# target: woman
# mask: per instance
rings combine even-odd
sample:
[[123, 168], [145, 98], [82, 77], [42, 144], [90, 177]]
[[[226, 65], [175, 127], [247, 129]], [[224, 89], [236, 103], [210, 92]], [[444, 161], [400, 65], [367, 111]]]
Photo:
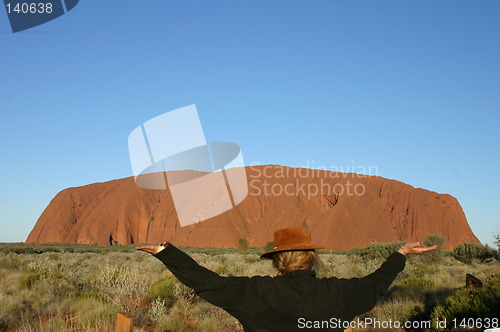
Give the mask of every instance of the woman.
[[437, 246], [421, 248], [422, 242], [406, 244], [396, 252], [390, 255], [380, 268], [366, 277], [349, 279], [329, 278], [317, 279], [315, 271], [321, 264], [315, 250], [321, 248], [312, 244], [306, 228], [286, 228], [274, 232], [274, 248], [261, 255], [261, 259], [271, 259], [278, 272], [278, 276], [230, 277], [223, 277], [201, 266], [186, 254], [168, 242], [157, 246], [142, 246], [136, 248], [152, 254], [164, 263], [167, 268], [185, 285], [195, 290], [196, 294], [214, 305], [222, 308], [239, 320], [246, 332], [280, 332], [312, 330], [342, 331], [353, 318], [372, 309], [379, 298], [386, 293], [388, 288], [399, 272], [404, 269], [407, 254], [418, 254], [436, 249]]

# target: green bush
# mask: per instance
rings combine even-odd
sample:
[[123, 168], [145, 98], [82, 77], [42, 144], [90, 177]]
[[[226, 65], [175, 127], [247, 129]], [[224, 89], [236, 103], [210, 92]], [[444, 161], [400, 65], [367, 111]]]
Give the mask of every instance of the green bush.
[[274, 242], [272, 241], [270, 241], [270, 243], [269, 241], [263, 249], [265, 253], [266, 252], [272, 250], [273, 250], [274, 246]]
[[243, 265], [239, 264], [224, 262], [217, 266], [217, 268], [213, 271], [220, 275], [227, 276], [234, 276], [239, 275], [243, 273], [244, 267]]
[[437, 287], [434, 281], [423, 277], [412, 276], [405, 279], [400, 282], [393, 287], [390, 292], [390, 298], [406, 301], [418, 303], [423, 303], [426, 299], [429, 294]]
[[11, 245], [5, 246], [5, 245], [0, 247], [2, 252], [5, 253], [27, 254], [29, 254], [38, 253], [33, 249], [35, 248], [19, 245]]
[[[438, 269], [438, 265], [421, 262], [420, 263], [414, 262], [411, 266], [412, 274], [413, 276], [422, 277], [426, 275], [433, 274], [437, 273]], [[410, 256], [410, 260], [412, 256]]]
[[356, 247], [352, 249], [347, 252], [348, 255], [357, 255], [366, 260], [383, 259], [387, 258], [388, 256], [399, 249], [403, 244], [403, 242], [393, 242], [391, 243], [375, 243], [363, 248]]
[[194, 332], [201, 331], [195, 327], [190, 325], [186, 322], [185, 318], [177, 314], [172, 314], [165, 317], [155, 328], [154, 332]]
[[476, 243], [466, 242], [454, 248], [452, 252], [452, 256], [456, 259], [464, 263], [469, 264], [476, 260], [480, 262], [485, 262], [493, 259], [497, 256], [497, 252], [492, 248], [487, 245]]
[[10, 257], [6, 256], [8, 257], [3, 256], [5, 257], [0, 257], [0, 268], [2, 269], [15, 270], [19, 270], [24, 264], [20, 261], [17, 259]]
[[91, 299], [100, 301], [104, 303], [106, 303], [108, 302], [108, 298], [104, 295], [98, 292], [94, 291], [83, 291], [79, 293], [77, 297], [78, 300]]
[[434, 281], [426, 278], [420, 277], [409, 277], [398, 284], [398, 286], [405, 288], [412, 288], [428, 290], [432, 289], [436, 286]]
[[247, 253], [249, 248], [248, 242], [247, 239], [241, 238], [240, 238], [238, 242], [238, 246], [237, 251], [240, 253]]
[[89, 298], [87, 299], [82, 299], [78, 300], [75, 304], [75, 308], [78, 314], [78, 321], [79, 325], [83, 327], [90, 328], [108, 325], [113, 322], [116, 318], [117, 312], [119, 311], [116, 305], [105, 303], [99, 300]]
[[483, 284], [483, 287], [475, 290], [468, 290], [464, 288], [460, 289], [450, 296], [446, 298], [444, 305], [435, 307], [431, 315], [434, 326], [437, 320], [443, 321], [445, 318], [448, 324], [446, 330], [448, 330], [453, 319], [459, 322], [463, 319], [476, 318], [486, 318], [484, 317], [494, 318], [500, 316], [500, 276], [496, 275], [490, 282]]
[[35, 270], [31, 269], [30, 269], [18, 280], [20, 288], [27, 289], [31, 289], [33, 285], [34, 285], [36, 281], [40, 280], [41, 276], [42, 276], [41, 273]]
[[442, 262], [446, 252], [445, 250], [446, 244], [447, 239], [442, 235], [438, 233], [433, 234], [428, 234], [423, 241], [425, 247], [436, 245], [439, 247], [435, 250], [429, 251], [419, 256], [420, 260], [425, 263], [434, 264], [440, 263]]
[[375, 312], [375, 318], [379, 321], [389, 321], [389, 320], [402, 322], [409, 321], [421, 314], [424, 309], [424, 305], [418, 301], [414, 301], [410, 299], [390, 299], [382, 304], [379, 310]]
[[175, 285], [180, 283], [173, 275], [161, 278], [152, 283], [149, 288], [149, 294], [150, 298], [155, 299], [171, 299], [171, 300], [175, 298]]

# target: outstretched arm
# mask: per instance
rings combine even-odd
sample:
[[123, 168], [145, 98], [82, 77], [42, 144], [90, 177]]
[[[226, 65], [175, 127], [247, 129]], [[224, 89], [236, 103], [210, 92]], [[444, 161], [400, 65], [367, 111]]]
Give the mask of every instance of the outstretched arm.
[[171, 244], [166, 242], [155, 246], [140, 246], [135, 249], [140, 250], [150, 253], [160, 260], [182, 283], [189, 287], [194, 289], [197, 293], [204, 290], [209, 284], [211, 285], [222, 282], [223, 277], [220, 276], [216, 273], [200, 265], [188, 255]]
[[408, 243], [406, 244], [398, 250], [398, 252], [404, 255], [413, 254], [420, 254], [433, 250], [437, 249], [438, 246], [436, 245], [430, 247], [426, 247], [422, 248], [423, 242], [418, 242], [414, 243]]
[[239, 313], [238, 319], [248, 319], [248, 315], [252, 315], [257, 307], [254, 303], [249, 303], [247, 299], [254, 298], [250, 296], [252, 289], [250, 285], [251, 281], [249, 277], [224, 277], [200, 265], [188, 255], [169, 243], [162, 243], [161, 245], [155, 246], [143, 246], [135, 248], [152, 254], [157, 258], [185, 285], [195, 290], [196, 294], [213, 304], [223, 308], [232, 313]]
[[423, 242], [407, 243], [397, 251], [389, 256], [379, 269], [367, 276], [362, 278], [356, 278], [344, 280], [344, 297], [347, 303], [347, 315], [349, 319], [366, 312], [372, 309], [380, 297], [386, 294], [389, 287], [399, 273], [404, 269], [406, 260], [406, 255], [411, 254], [420, 254], [428, 251], [435, 250], [437, 246], [422, 248]]
[[168, 244], [168, 242], [164, 242], [159, 245], [151, 246], [142, 246], [136, 247], [136, 250], [139, 250], [147, 252], [154, 255], [155, 254], [156, 254], [165, 248]]

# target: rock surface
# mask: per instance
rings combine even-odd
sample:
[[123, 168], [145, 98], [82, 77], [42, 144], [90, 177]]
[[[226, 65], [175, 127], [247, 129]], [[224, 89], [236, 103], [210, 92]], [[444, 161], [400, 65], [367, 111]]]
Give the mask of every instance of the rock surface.
[[133, 177], [66, 189], [57, 194], [42, 214], [27, 239], [26, 243], [48, 243], [53, 242], [108, 245], [112, 244], [153, 243], [169, 241], [178, 246], [215, 247], [236, 247], [240, 238], [246, 238], [251, 246], [263, 247], [273, 239], [273, 232], [277, 229], [292, 226], [304, 226], [309, 229], [313, 241], [329, 250], [346, 250], [356, 246], [365, 246], [375, 242], [416, 241], [424, 238], [427, 234], [440, 233], [446, 237], [448, 250], [463, 242], [479, 242], [469, 226], [462, 208], [456, 199], [451, 196], [413, 187], [404, 183], [375, 176], [363, 176], [351, 173], [342, 173], [301, 168], [293, 168], [277, 165], [247, 166], [248, 195], [243, 202], [232, 209], [205, 221], [184, 227], [180, 226], [171, 195], [169, 190], [143, 189], [136, 185]]

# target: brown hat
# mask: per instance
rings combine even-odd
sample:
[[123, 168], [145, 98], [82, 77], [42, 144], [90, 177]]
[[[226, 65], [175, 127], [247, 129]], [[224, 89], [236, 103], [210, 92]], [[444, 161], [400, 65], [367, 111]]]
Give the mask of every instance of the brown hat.
[[259, 258], [270, 260], [273, 253], [278, 252], [296, 250], [307, 250], [320, 249], [325, 247], [320, 247], [313, 244], [310, 239], [310, 236], [306, 228], [296, 227], [287, 228], [278, 230], [274, 232], [274, 247], [273, 249], [262, 254]]

